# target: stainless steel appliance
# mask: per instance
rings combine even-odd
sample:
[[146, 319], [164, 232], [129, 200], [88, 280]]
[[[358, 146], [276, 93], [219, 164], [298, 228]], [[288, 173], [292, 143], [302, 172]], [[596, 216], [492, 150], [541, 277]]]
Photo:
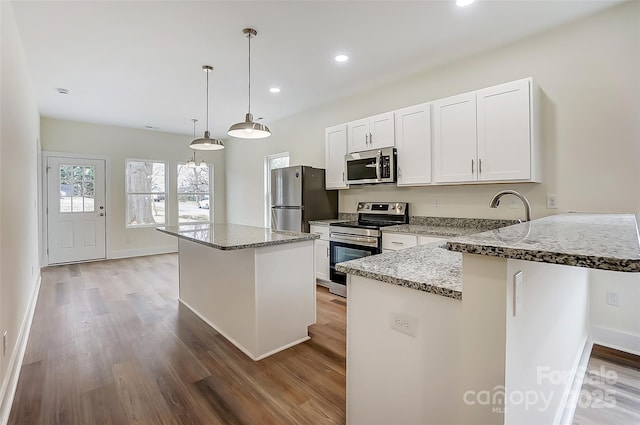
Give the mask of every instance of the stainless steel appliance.
[[337, 223], [331, 224], [329, 228], [330, 232], [330, 280], [335, 283], [329, 290], [333, 293], [346, 297], [346, 274], [336, 271], [336, 264], [341, 262], [364, 257], [381, 253], [381, 239], [382, 234], [380, 228], [385, 226], [409, 223], [408, 203], [396, 202], [360, 202], [357, 207], [358, 217], [357, 221]]
[[347, 184], [363, 184], [392, 183], [396, 182], [396, 172], [397, 168], [396, 163], [397, 153], [395, 148], [385, 148], [383, 149], [373, 150], [349, 154], [345, 156], [346, 163], [347, 179]]
[[309, 220], [336, 218], [338, 214], [338, 195], [336, 190], [325, 190], [325, 170], [306, 166], [293, 166], [271, 170], [271, 225], [273, 230], [286, 230], [302, 232], [309, 232]]

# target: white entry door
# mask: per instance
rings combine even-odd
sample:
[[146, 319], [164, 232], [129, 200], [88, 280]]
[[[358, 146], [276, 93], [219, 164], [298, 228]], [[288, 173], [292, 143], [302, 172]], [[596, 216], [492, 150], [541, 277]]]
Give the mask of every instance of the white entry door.
[[49, 264], [67, 263], [106, 258], [105, 235], [106, 212], [105, 197], [105, 160], [57, 157], [49, 157], [47, 165], [48, 197], [47, 214], [48, 254]]

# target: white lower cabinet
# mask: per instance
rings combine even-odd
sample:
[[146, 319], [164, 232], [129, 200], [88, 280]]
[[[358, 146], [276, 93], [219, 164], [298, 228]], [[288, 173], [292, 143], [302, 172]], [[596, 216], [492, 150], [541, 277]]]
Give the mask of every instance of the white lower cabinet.
[[447, 240], [444, 238], [418, 235], [414, 234], [388, 233], [383, 233], [382, 240], [382, 244], [383, 252], [396, 251], [420, 245], [424, 245], [433, 242], [441, 241], [443, 242]]
[[316, 279], [329, 282], [330, 278], [329, 239], [329, 230], [327, 226], [310, 225], [310, 233], [315, 233], [320, 235], [320, 239], [315, 239], [315, 257]]

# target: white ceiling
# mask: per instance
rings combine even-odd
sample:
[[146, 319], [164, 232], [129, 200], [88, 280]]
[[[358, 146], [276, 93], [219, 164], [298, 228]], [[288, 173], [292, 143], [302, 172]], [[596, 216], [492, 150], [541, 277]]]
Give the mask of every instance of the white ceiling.
[[[506, 0], [500, 1], [480, 0], [466, 8], [457, 8], [452, 0], [430, 1], [173, 1], [14, 1], [13, 7], [36, 92], [39, 110], [43, 116], [137, 128], [152, 126], [167, 132], [192, 134], [191, 118], [199, 119], [197, 132], [204, 132], [206, 99], [204, 63], [215, 67], [210, 76], [210, 129], [214, 137], [227, 138], [226, 131], [231, 124], [243, 120], [247, 109], [247, 40], [241, 32], [247, 25], [258, 30], [258, 37], [252, 41], [252, 112], [267, 124], [309, 108], [485, 50], [493, 48], [618, 4], [621, 0]], [[346, 52], [352, 58], [346, 65], [333, 62], [334, 54]], [[273, 94], [267, 89], [274, 85], [281, 87], [281, 93]], [[59, 87], [68, 89], [71, 94], [64, 96], [57, 93]]]

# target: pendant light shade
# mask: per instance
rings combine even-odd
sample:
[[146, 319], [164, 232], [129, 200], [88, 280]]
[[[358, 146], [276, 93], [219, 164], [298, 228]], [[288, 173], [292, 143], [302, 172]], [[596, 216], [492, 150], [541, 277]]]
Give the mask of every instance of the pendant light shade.
[[207, 87], [207, 91], [206, 118], [206, 129], [202, 138], [194, 139], [190, 144], [190, 148], [197, 150], [217, 150], [224, 149], [224, 145], [222, 141], [214, 138], [210, 138], [209, 125], [209, 74], [213, 69], [213, 67], [208, 65], [203, 65], [202, 68], [206, 74]]
[[248, 112], [245, 117], [245, 121], [237, 123], [231, 126], [228, 132], [230, 136], [238, 138], [253, 139], [270, 137], [271, 133], [267, 126], [253, 121], [253, 116], [251, 113], [251, 38], [257, 36], [257, 30], [250, 28], [245, 28], [243, 32], [249, 41], [249, 50], [248, 83]]

